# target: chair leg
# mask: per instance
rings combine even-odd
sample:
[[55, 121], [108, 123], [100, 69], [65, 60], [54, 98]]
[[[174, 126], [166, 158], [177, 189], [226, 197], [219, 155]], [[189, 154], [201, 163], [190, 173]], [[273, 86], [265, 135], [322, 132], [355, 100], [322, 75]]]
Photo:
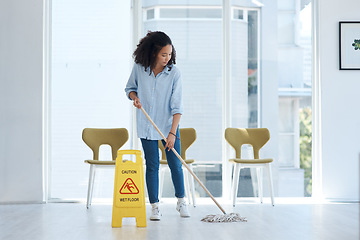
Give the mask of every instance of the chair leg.
[[143, 171], [144, 185], [145, 196], [144, 196], [146, 200], [146, 202], [149, 202], [149, 198], [147, 188], [146, 173], [146, 166], [144, 163], [143, 167]]
[[159, 187], [159, 195], [158, 197], [160, 202], [162, 196], [164, 181], [164, 177], [166, 168], [162, 165], [160, 165], [160, 169], [159, 172], [160, 170], [159, 178], [159, 182], [160, 186]]
[[[193, 206], [196, 207], [195, 189], [194, 178], [194, 177], [189, 175], [189, 172], [188, 175], [191, 187], [189, 188], [191, 188], [191, 192], [192, 196]], [[191, 170], [192, 172], [193, 170], [192, 163], [191, 165], [190, 163], [189, 167]]]
[[263, 203], [263, 175], [262, 170], [261, 168], [257, 168], [257, 172], [258, 186], [258, 193], [260, 200], [261, 203]]
[[89, 178], [88, 188], [87, 201], [86, 207], [89, 208], [91, 204], [92, 200], [93, 189], [95, 176], [95, 167], [94, 165], [90, 165]]
[[266, 164], [266, 167], [269, 180], [269, 186], [271, 197], [272, 206], [274, 206], [274, 195], [273, 186], [272, 173], [270, 164]]
[[149, 193], [147, 192], [147, 188], [146, 183], [147, 185], [146, 178], [146, 165], [147, 164], [143, 163], [143, 172], [144, 176], [143, 174], [144, 182], [144, 188], [145, 194], [144, 199], [145, 197], [145, 202], [150, 202], [149, 199]]
[[183, 169], [184, 182], [185, 192], [188, 199], [188, 203], [191, 204], [190, 189], [189, 182], [189, 178], [187, 170], [185, 170]]
[[234, 163], [233, 178], [233, 187], [232, 191], [233, 195], [232, 194], [233, 205], [235, 208], [236, 198], [237, 198], [238, 186], [240, 180], [239, 179], [240, 168], [240, 164], [238, 164]]

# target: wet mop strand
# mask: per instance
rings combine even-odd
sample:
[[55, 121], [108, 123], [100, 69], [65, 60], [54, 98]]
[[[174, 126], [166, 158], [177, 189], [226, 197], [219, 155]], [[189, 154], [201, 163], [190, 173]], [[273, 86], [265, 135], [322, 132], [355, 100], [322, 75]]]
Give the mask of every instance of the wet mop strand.
[[[211, 198], [214, 202], [224, 214], [222, 215], [208, 215], [200, 221], [207, 222], [245, 222], [247, 221], [245, 217], [241, 217], [239, 214], [235, 213], [226, 214], [225, 211], [215, 199], [212, 195], [200, 180], [193, 172], [182, 158], [173, 147], [172, 149], [171, 149], [175, 155], [176, 155], [183, 165], [189, 172], [200, 185], [204, 190]], [[145, 110], [144, 110], [142, 106], [141, 109], [144, 114], [161, 136], [166, 143], [166, 138], [150, 117]]]
[[200, 220], [204, 222], [218, 223], [235, 222], [247, 222], [247, 221], [246, 217], [241, 217], [240, 214], [236, 213], [232, 213], [228, 214], [222, 214], [212, 215], [208, 215], [202, 219]]

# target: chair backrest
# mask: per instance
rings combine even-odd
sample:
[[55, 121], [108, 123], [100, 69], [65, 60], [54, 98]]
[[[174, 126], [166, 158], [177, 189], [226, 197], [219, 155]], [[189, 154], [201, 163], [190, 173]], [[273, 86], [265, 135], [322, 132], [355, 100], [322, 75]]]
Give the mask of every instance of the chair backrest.
[[244, 144], [251, 144], [253, 148], [254, 153], [254, 157], [255, 159], [259, 159], [259, 150], [268, 142], [270, 138], [270, 134], [268, 129], [266, 128], [227, 128], [225, 131], [225, 138], [228, 143], [235, 149], [236, 154], [236, 158], [241, 158], [241, 146]]
[[127, 141], [129, 137], [128, 132], [126, 128], [98, 129], [100, 128], [85, 128], [82, 133], [82, 138], [85, 143], [92, 149], [93, 153], [93, 160], [99, 160], [99, 147], [104, 144], [107, 144], [111, 146], [112, 154], [112, 160], [115, 160], [117, 156], [117, 152]]
[[[181, 156], [185, 161], [186, 157], [186, 151], [195, 141], [197, 136], [196, 134], [196, 130], [193, 128], [180, 128], [181, 149]], [[159, 140], [159, 148], [161, 149], [162, 155], [162, 160], [166, 160], [166, 156], [163, 144]]]

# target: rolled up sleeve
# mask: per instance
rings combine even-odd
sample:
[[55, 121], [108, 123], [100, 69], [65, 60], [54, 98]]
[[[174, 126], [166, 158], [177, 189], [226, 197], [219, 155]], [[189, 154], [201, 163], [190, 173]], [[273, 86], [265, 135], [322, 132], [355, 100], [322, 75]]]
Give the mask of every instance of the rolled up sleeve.
[[134, 64], [133, 68], [127, 83], [126, 86], [125, 90], [127, 97], [131, 100], [132, 100], [129, 96], [130, 92], [135, 91], [133, 92], [137, 92], [138, 88], [137, 73], [137, 66], [138, 65]]
[[173, 85], [173, 89], [170, 102], [171, 111], [171, 115], [180, 114], [182, 115], [183, 114], [183, 110], [182, 91], [182, 86], [181, 75], [179, 71], [178, 71], [175, 76], [174, 78]]

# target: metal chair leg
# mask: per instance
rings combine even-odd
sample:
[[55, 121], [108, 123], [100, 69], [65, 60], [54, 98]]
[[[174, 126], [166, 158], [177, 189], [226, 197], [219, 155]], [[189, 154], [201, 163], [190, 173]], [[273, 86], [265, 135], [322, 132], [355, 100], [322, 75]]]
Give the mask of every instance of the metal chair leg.
[[[190, 183], [191, 187], [190, 185], [192, 197], [193, 206], [196, 207], [196, 202], [195, 191], [195, 187], [194, 180], [193, 176], [189, 176], [189, 179], [188, 179]], [[191, 163], [189, 166], [192, 171], [193, 171], [193, 168]]]
[[263, 173], [261, 168], [257, 168], [257, 172], [258, 186], [258, 193], [260, 200], [261, 203], [263, 203]]
[[235, 207], [236, 200], [237, 196], [239, 180], [240, 166], [240, 164], [238, 164], [234, 163], [233, 178], [233, 187], [232, 191], [233, 195], [232, 194], [233, 202], [233, 206]]
[[94, 184], [95, 174], [95, 167], [94, 165], [90, 165], [89, 178], [88, 187], [87, 202], [86, 207], [89, 209], [90, 206], [92, 201], [93, 188]]
[[271, 200], [273, 207], [274, 205], [274, 195], [273, 186], [272, 173], [270, 164], [266, 164], [266, 167], [269, 180], [269, 187], [271, 196]]

